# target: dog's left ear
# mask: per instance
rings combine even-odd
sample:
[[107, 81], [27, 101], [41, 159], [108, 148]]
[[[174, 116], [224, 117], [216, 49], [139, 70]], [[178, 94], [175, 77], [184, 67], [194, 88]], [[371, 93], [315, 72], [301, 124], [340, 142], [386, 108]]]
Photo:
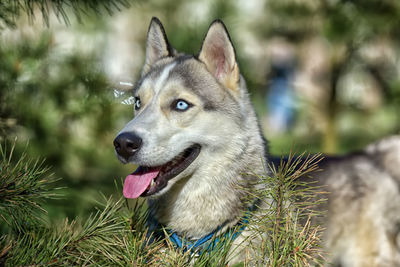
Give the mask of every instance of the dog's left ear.
[[175, 51], [170, 45], [169, 43], [163, 26], [159, 19], [154, 16], [151, 21], [147, 35], [146, 48], [145, 63], [142, 72], [143, 77], [150, 69], [153, 64], [162, 58], [174, 55]]
[[235, 55], [235, 51], [224, 23], [220, 20], [216, 20], [211, 25], [204, 40], [199, 54], [199, 58], [206, 66], [209, 72], [225, 87], [235, 91], [239, 89], [239, 70]]

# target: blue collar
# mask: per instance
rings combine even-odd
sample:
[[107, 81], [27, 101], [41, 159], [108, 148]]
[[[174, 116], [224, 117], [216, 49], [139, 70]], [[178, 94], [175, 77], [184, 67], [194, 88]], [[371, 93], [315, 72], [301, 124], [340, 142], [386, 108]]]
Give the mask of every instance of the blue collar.
[[216, 233], [220, 231], [225, 225], [225, 224], [218, 226], [215, 230], [203, 237], [197, 240], [193, 241], [186, 240], [184, 237], [180, 237], [176, 232], [172, 232], [168, 229], [166, 230], [169, 235], [169, 239], [175, 247], [177, 249], [182, 249], [184, 253], [187, 251], [196, 252], [200, 254], [204, 252], [208, 252], [214, 250], [218, 246], [219, 242], [226, 242], [233, 241], [236, 237], [240, 235], [247, 225], [248, 221], [248, 216], [246, 215], [234, 226], [230, 228], [221, 236], [216, 236]]
[[[216, 234], [228, 223], [225, 223], [219, 226], [212, 232], [197, 240], [193, 241], [187, 240], [183, 237], [179, 236], [177, 233], [165, 228], [163, 229], [168, 233], [169, 239], [176, 249], [180, 249], [184, 252], [189, 251], [192, 253], [197, 252], [195, 253], [201, 254], [204, 252], [209, 252], [215, 249], [222, 244], [219, 242], [228, 242], [232, 241], [240, 235], [247, 225], [252, 212], [258, 208], [259, 201], [257, 201], [251, 206], [250, 206], [245, 214], [239, 221], [235, 226], [231, 227], [222, 235], [218, 236]], [[162, 227], [160, 223], [156, 223], [161, 227]], [[152, 219], [155, 220], [155, 218]]]

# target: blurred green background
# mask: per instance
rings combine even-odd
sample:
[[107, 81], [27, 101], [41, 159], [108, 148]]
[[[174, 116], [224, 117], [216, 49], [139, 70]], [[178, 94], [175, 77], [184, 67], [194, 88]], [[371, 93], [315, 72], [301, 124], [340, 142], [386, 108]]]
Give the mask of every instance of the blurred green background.
[[112, 15], [91, 13], [77, 19], [67, 7], [68, 26], [51, 14], [48, 27], [42, 20], [40, 10], [33, 10], [34, 17], [18, 16], [15, 27], [9, 27], [0, 12], [0, 20], [3, 25], [0, 31], [0, 141], [9, 148], [16, 141], [16, 158], [25, 151], [32, 157], [44, 158], [56, 177], [61, 178], [58, 185], [64, 187], [64, 198], [47, 203], [50, 218], [71, 217], [88, 214], [100, 193], [121, 195], [115, 184], [120, 186], [123, 179], [135, 166], [122, 166], [115, 157], [112, 142], [116, 134], [132, 116], [134, 108], [121, 102], [129, 97], [129, 91], [116, 98], [114, 90], [124, 91], [117, 82], [136, 82], [144, 59], [144, 47], [147, 29], [152, 16], [157, 16], [164, 24], [170, 43], [181, 52], [197, 53], [209, 25], [217, 17], [225, 22], [235, 46], [241, 72], [245, 77], [265, 134], [270, 142], [271, 153], [277, 155], [288, 153], [294, 144], [297, 151], [319, 152], [340, 154], [360, 149], [372, 141], [400, 132], [400, 0], [275, 0], [205, 1], [197, 0], [181, 1], [152, 0], [147, 1], [131, 1], [131, 5]]

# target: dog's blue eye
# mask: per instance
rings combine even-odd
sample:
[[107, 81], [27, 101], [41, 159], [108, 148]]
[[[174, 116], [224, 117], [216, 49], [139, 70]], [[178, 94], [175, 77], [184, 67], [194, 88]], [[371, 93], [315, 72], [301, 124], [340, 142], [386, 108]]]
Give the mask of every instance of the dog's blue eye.
[[181, 100], [177, 102], [176, 107], [176, 108], [180, 110], [184, 110], [188, 109], [189, 106], [188, 103], [184, 102], [186, 101]]
[[177, 111], [185, 111], [191, 107], [193, 105], [189, 103], [184, 100], [181, 99], [177, 99], [179, 100], [174, 101], [173, 105], [173, 109]]
[[141, 106], [141, 102], [139, 97], [135, 97], [134, 108], [135, 110], [139, 110]]

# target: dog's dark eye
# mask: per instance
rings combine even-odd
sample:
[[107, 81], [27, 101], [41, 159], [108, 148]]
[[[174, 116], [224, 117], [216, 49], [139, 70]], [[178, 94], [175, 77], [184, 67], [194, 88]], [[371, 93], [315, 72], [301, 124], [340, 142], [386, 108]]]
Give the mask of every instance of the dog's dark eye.
[[192, 104], [182, 99], [178, 99], [174, 101], [173, 102], [171, 106], [173, 110], [178, 111], [185, 111], [189, 109], [189, 108], [193, 106]]
[[139, 97], [135, 97], [134, 104], [134, 108], [135, 110], [139, 110], [141, 106], [141, 102]]

